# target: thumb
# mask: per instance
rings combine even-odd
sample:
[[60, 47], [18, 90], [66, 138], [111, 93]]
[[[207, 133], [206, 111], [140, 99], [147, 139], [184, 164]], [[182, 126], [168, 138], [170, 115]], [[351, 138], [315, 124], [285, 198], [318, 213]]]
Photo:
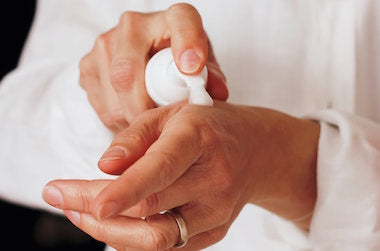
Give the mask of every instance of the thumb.
[[208, 51], [207, 37], [203, 27], [201, 17], [195, 8], [188, 4], [175, 4], [166, 11], [166, 18], [168, 27], [170, 32], [171, 46], [174, 60], [178, 68], [182, 73], [192, 75], [200, 73], [207, 61], [207, 49]]

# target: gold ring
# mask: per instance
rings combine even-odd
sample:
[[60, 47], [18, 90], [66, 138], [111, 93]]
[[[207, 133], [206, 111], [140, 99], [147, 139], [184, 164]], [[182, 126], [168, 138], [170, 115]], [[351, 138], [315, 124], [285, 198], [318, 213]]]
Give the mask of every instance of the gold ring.
[[174, 248], [180, 248], [186, 245], [186, 244], [188, 240], [188, 234], [185, 222], [181, 215], [174, 209], [170, 209], [172, 210], [168, 210], [165, 212], [174, 218], [178, 226], [180, 235], [180, 240], [176, 245], [175, 243]]

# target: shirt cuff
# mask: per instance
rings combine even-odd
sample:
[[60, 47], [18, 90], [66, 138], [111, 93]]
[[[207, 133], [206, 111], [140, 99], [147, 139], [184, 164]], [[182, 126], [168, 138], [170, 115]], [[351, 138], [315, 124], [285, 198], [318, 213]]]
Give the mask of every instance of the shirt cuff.
[[321, 127], [318, 152], [317, 169], [317, 199], [309, 233], [309, 238], [312, 245], [316, 250], [379, 250], [380, 244], [380, 125], [372, 121], [350, 114], [333, 110], [325, 110], [308, 116], [308, 118], [318, 121]]

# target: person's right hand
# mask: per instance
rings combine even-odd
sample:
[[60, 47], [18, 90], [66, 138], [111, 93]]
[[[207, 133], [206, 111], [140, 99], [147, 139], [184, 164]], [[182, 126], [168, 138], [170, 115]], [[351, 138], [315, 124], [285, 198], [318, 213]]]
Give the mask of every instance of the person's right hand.
[[199, 73], [206, 63], [208, 68], [208, 78], [207, 89], [212, 98], [225, 101], [228, 96], [225, 77], [219, 67], [203, 27], [201, 17], [195, 8], [188, 4], [177, 4], [164, 11], [152, 13], [125, 12], [121, 17], [118, 25], [109, 31], [99, 36], [92, 49], [80, 62], [80, 84], [87, 93], [89, 101], [106, 127], [115, 133], [127, 127], [136, 116], [146, 110], [155, 107], [154, 103], [149, 97], [145, 88], [145, 68], [148, 61], [155, 53], [164, 48], [171, 46], [176, 65], [182, 73], [191, 75]]

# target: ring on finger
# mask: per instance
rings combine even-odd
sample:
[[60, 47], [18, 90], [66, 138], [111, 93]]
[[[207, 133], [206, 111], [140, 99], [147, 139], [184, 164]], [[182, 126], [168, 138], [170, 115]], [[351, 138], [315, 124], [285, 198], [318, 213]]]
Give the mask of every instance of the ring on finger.
[[180, 248], [186, 245], [186, 244], [188, 240], [188, 234], [185, 222], [183, 218], [180, 213], [176, 212], [178, 211], [174, 209], [170, 209], [165, 212], [165, 214], [168, 214], [174, 218], [176, 222], [179, 229], [180, 237], [180, 241], [174, 245], [174, 248]]

